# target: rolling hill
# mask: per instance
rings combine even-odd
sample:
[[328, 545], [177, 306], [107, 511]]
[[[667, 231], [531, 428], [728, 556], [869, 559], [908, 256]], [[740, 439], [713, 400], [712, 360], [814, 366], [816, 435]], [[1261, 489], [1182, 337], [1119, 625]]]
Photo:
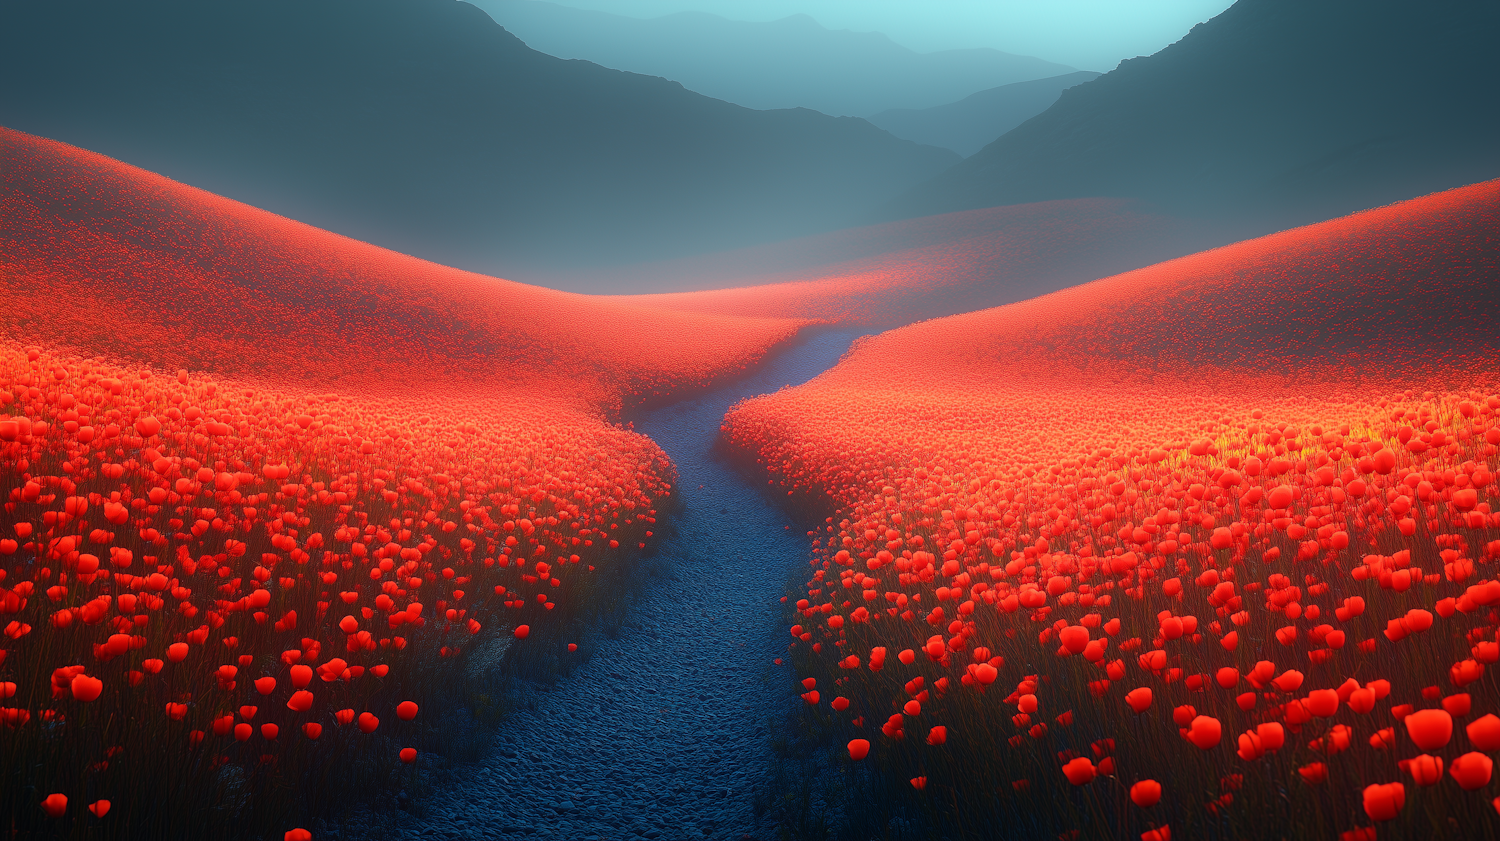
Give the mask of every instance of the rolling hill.
[[[74, 813], [92, 792], [102, 838], [299, 838], [293, 826], [349, 790], [323, 787], [322, 767], [399, 759], [394, 742], [371, 740], [329, 751], [335, 727], [361, 708], [363, 733], [423, 714], [442, 718], [468, 678], [459, 647], [570, 633], [596, 594], [609, 594], [675, 499], [678, 471], [660, 445], [618, 421], [622, 406], [736, 375], [797, 332], [798, 323], [651, 310], [467, 273], [368, 245], [199, 190], [79, 148], [0, 128], [0, 463], [0, 564], [7, 639], [2, 713], [8, 784], [0, 787], [0, 811], [22, 836], [53, 834], [60, 823], [37, 806], [39, 790], [74, 797]], [[245, 742], [250, 723], [228, 730], [235, 707], [260, 730], [254, 755], [211, 760], [188, 745]], [[262, 781], [218, 810], [225, 763], [260, 766]], [[52, 727], [59, 679], [89, 681], [90, 693], [68, 693], [68, 728]]]
[[1074, 68], [1036, 58], [987, 49], [949, 50], [921, 54], [898, 44], [882, 33], [826, 29], [805, 14], [768, 22], [736, 21], [701, 12], [682, 12], [645, 20], [533, 0], [470, 0], [533, 48], [555, 56], [588, 60], [612, 68], [669, 78], [696, 92], [757, 109], [804, 107], [837, 116], [865, 116], [892, 108], [923, 108], [953, 101], [994, 86], [1066, 73]]
[[1065, 92], [1051, 108], [891, 205], [884, 219], [998, 205], [1097, 196], [1140, 198], [1185, 212], [1242, 220], [1247, 232], [1285, 228], [1500, 175], [1500, 108], [1500, 68], [1487, 57], [1500, 26], [1500, 7], [1449, 0], [1416, 7], [1396, 2], [1242, 0], [1155, 55], [1129, 60], [1098, 79]]
[[754, 111], [687, 91], [673, 82], [560, 59], [531, 50], [473, 6], [453, 0], [278, 0], [249, 4], [157, 0], [128, 4], [91, 0], [67, 3], [0, 1], [0, 125], [81, 146], [308, 224], [450, 265], [509, 275], [533, 266], [598, 265], [700, 253], [836, 229], [957, 160], [955, 154], [899, 140], [861, 120], [832, 118], [807, 110]]
[[0, 128], [0, 287], [8, 304], [0, 313], [0, 334], [21, 343], [171, 370], [181, 368], [284, 388], [407, 397], [456, 389], [486, 395], [525, 393], [531, 403], [567, 406], [570, 412], [613, 414], [625, 403], [737, 372], [794, 332], [802, 322], [646, 309], [624, 302], [551, 290], [441, 266], [289, 220], [78, 148]]
[[[1394, 833], [1428, 831], [1430, 787], [1403, 789], [1395, 756], [1427, 749], [1460, 770], [1443, 795], [1455, 837], [1486, 834], [1494, 819], [1489, 740], [1471, 717], [1495, 707], [1483, 664], [1493, 661], [1500, 453], [1499, 179], [1215, 249], [1007, 306], [924, 322], [865, 339], [816, 380], [738, 403], [722, 427], [728, 450], [804, 518], [811, 558], [803, 593], [788, 592], [788, 685], [828, 722], [821, 744], [842, 745], [882, 783], [849, 796], [879, 824], [942, 786], [967, 807], [947, 825], [1027, 825], [1036, 836], [1163, 839], [1187, 826], [1229, 827], [1239, 837], [1365, 836], [1369, 816]], [[1415, 724], [1426, 718], [1445, 728], [1430, 739]]]

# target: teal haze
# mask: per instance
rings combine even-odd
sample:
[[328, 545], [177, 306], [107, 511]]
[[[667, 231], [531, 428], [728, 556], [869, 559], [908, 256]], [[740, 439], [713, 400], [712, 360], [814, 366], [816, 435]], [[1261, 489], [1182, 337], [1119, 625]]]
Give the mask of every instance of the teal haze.
[[827, 28], [883, 33], [899, 44], [919, 52], [960, 49], [985, 48], [1035, 57], [1085, 70], [1108, 72], [1121, 60], [1154, 53], [1179, 38], [1196, 24], [1211, 18], [1232, 4], [1230, 0], [562, 0], [561, 5], [641, 18], [660, 16], [685, 11], [706, 12], [736, 20], [765, 22], [805, 13]]
[[864, 117], [894, 109], [923, 109], [953, 103], [982, 90], [1075, 72], [1073, 67], [1033, 57], [984, 48], [921, 53], [907, 48], [881, 33], [828, 29], [808, 15], [795, 15], [768, 22], [740, 21], [701, 12], [681, 12], [648, 20], [600, 11], [577, 9], [542, 0], [469, 0], [533, 49], [559, 58], [587, 60], [609, 68], [670, 79], [697, 93], [753, 109], [806, 108], [834, 116]]

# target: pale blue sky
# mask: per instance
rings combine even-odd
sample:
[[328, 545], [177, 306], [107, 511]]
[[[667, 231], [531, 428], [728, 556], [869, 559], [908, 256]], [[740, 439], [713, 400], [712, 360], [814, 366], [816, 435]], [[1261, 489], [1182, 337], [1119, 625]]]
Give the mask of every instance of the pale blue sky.
[[766, 21], [805, 12], [827, 28], [883, 32], [899, 43], [921, 52], [958, 48], [989, 47], [1014, 53], [1031, 55], [1089, 70], [1109, 71], [1122, 59], [1154, 53], [1181, 37], [1196, 24], [1213, 17], [1233, 3], [1229, 0], [556, 0], [563, 5], [643, 18], [691, 10], [708, 12], [739, 20]]

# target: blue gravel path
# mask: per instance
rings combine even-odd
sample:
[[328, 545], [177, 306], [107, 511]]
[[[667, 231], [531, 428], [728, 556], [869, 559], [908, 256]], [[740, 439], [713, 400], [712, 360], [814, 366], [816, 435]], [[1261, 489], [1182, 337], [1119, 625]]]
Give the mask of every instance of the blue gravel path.
[[593, 657], [553, 689], [540, 694], [535, 710], [520, 710], [505, 722], [491, 753], [479, 766], [465, 769], [466, 784], [435, 795], [419, 834], [429, 837], [603, 839], [771, 839], [775, 829], [754, 814], [753, 794], [772, 762], [765, 722], [781, 718], [796, 697], [771, 663], [786, 650], [778, 603], [793, 568], [807, 562], [806, 536], [713, 449], [724, 413], [739, 399], [806, 381], [835, 363], [858, 333], [823, 332], [805, 336], [746, 378], [711, 392], [648, 413], [634, 425], [664, 448], [677, 467], [683, 508], [675, 513], [675, 534], [666, 538], [652, 564], [662, 580], [648, 583], [617, 638], [600, 638]]

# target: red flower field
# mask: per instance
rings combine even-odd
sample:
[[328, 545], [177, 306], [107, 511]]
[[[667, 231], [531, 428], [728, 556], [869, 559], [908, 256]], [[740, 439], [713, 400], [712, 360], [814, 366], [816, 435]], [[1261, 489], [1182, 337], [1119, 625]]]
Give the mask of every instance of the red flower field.
[[839, 365], [806, 385], [740, 403], [725, 419], [724, 436], [805, 511], [835, 512], [813, 536], [812, 575], [797, 606], [791, 649], [808, 707], [849, 744], [845, 757], [936, 808], [959, 832], [999, 823], [1031, 837], [1375, 837], [1370, 827], [1392, 822], [1402, 837], [1484, 837], [1500, 831], [1491, 755], [1500, 748], [1500, 696], [1491, 666], [1500, 658], [1500, 520], [1495, 513], [1499, 445], [1500, 183], [1489, 182], [1179, 259], [1010, 306], [917, 324], [860, 342]]
[[0, 203], [0, 492], [5, 499], [0, 525], [0, 751], [7, 755], [4, 812], [32, 821], [57, 812], [82, 833], [108, 810], [114, 822], [160, 838], [247, 816], [230, 808], [254, 784], [257, 820], [275, 827], [288, 788], [370, 756], [363, 734], [389, 734], [394, 743], [372, 761], [392, 763], [421, 715], [403, 700], [427, 690], [442, 661], [482, 631], [547, 623], [551, 609], [588, 584], [589, 572], [645, 544], [675, 480], [672, 465], [654, 442], [610, 422], [625, 405], [702, 385], [747, 367], [795, 332], [800, 322], [650, 310], [446, 269], [300, 225], [62, 144], [0, 129], [8, 189]]
[[[797, 510], [816, 513], [811, 578], [795, 603], [790, 655], [809, 721], [835, 736], [840, 762], [961, 834], [1002, 824], [1027, 837], [1337, 837], [1500, 834], [1492, 756], [1499, 748], [1500, 496], [1500, 182], [1490, 182], [1186, 257], [1007, 306], [918, 323], [860, 341], [838, 366], [808, 384], [741, 403], [724, 419], [724, 440]], [[433, 265], [289, 221], [72, 147], [0, 128], [0, 295], [0, 750], [7, 758], [0, 808], [23, 834], [195, 837], [220, 829], [305, 839], [299, 803], [410, 767], [456, 654], [499, 635], [536, 644], [578, 604], [601, 597], [597, 576], [649, 545], [678, 479], [662, 449], [619, 423], [625, 411], [744, 372], [807, 324], [888, 325], [1015, 299], [1077, 268], [1072, 252], [1107, 253], [1176, 224], [1115, 200], [1087, 200], [956, 214], [934, 222], [950, 234], [793, 283], [700, 293], [602, 298], [562, 293]]]

